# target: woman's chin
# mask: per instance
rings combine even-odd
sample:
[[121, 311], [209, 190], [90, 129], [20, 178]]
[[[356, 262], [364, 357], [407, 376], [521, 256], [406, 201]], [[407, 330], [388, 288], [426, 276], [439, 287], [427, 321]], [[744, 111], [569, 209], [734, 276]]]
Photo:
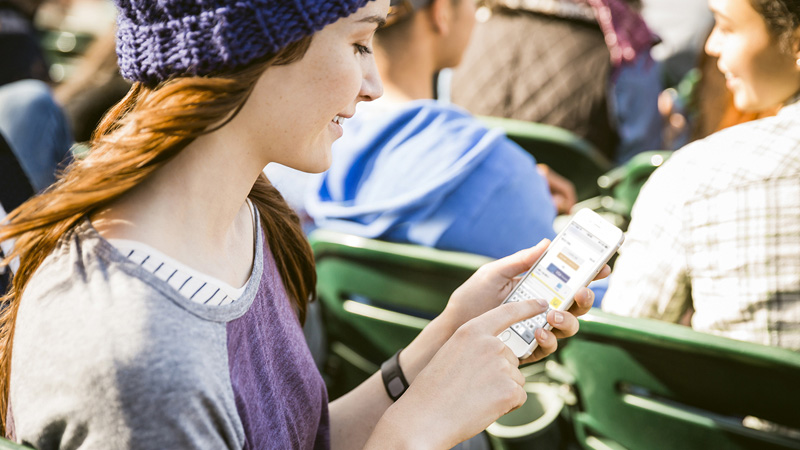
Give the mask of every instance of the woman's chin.
[[744, 93], [734, 91], [733, 103], [736, 109], [742, 112], [747, 113], [751, 113], [759, 111], [758, 105], [749, 96]]
[[330, 157], [316, 161], [296, 167], [292, 167], [295, 169], [306, 173], [315, 174], [322, 173], [326, 171], [330, 168], [331, 164]]

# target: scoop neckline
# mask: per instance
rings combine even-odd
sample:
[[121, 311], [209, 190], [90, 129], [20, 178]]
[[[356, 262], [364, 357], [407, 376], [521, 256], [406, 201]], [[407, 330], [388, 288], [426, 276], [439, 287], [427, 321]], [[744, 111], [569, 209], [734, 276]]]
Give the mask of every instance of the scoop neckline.
[[[254, 300], [264, 272], [264, 250], [265, 243], [262, 229], [258, 216], [256, 216], [256, 235], [254, 241], [254, 256], [251, 273], [245, 285], [242, 295], [234, 302], [224, 305], [208, 305], [195, 302], [187, 298], [171, 286], [134, 262], [118, 251], [116, 247], [103, 237], [92, 224], [87, 215], [75, 230], [80, 238], [89, 241], [94, 241], [97, 253], [126, 273], [141, 280], [158, 291], [180, 307], [201, 318], [212, 321], [227, 322], [241, 316], [247, 311]], [[258, 214], [257, 208], [254, 213]]]

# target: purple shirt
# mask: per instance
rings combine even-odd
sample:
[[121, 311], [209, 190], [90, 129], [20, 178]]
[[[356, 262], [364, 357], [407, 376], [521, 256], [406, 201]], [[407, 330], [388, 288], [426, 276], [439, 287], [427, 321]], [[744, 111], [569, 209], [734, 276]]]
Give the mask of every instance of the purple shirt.
[[326, 449], [330, 447], [327, 391], [310, 353], [295, 311], [290, 302], [265, 239], [264, 246], [264, 268], [257, 293], [252, 305], [243, 316], [228, 323], [227, 328], [230, 375], [237, 407], [246, 437], [245, 449]]

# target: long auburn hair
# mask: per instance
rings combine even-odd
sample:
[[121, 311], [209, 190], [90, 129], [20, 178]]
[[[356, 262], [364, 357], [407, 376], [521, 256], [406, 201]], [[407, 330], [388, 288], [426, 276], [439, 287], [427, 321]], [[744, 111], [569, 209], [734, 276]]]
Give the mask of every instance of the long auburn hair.
[[[21, 299], [32, 276], [55, 247], [61, 237], [86, 216], [108, 204], [136, 186], [180, 152], [197, 137], [218, 129], [232, 119], [245, 103], [262, 73], [270, 66], [288, 64], [303, 57], [311, 41], [311, 37], [306, 37], [242, 69], [209, 77], [183, 77], [171, 79], [153, 88], [135, 83], [124, 99], [111, 109], [102, 120], [94, 134], [86, 157], [71, 164], [57, 182], [41, 194], [31, 199], [12, 212], [0, 228], [0, 241], [15, 239], [14, 251], [5, 261], [19, 257], [19, 266], [9, 291], [2, 299], [2, 311], [0, 315], [0, 427], [6, 431], [11, 358], [15, 323]], [[295, 213], [262, 173], [250, 191], [249, 197], [258, 209], [266, 237], [285, 287], [297, 310], [301, 323], [305, 320], [306, 306], [315, 288], [316, 280], [313, 255]]]

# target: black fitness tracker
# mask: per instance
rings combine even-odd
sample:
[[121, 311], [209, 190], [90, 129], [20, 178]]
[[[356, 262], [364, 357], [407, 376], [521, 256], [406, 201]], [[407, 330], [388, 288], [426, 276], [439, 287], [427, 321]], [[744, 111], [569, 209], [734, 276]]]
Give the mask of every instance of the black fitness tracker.
[[390, 398], [395, 401], [402, 396], [404, 392], [408, 389], [409, 385], [399, 365], [399, 354], [404, 349], [401, 349], [381, 365], [381, 374], [385, 389]]

